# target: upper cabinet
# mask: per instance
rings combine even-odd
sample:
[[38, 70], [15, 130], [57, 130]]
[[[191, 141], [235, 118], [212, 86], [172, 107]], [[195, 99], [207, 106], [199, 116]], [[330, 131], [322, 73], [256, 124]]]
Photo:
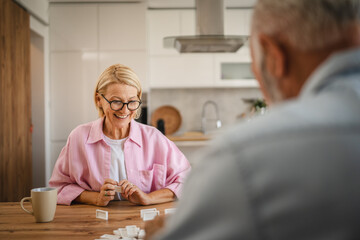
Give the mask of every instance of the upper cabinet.
[[57, 4], [50, 6], [50, 51], [56, 51], [95, 50], [97, 49], [98, 40], [97, 33], [98, 35], [97, 12], [97, 4]]
[[253, 10], [251, 9], [227, 9], [226, 12], [224, 19], [225, 24], [224, 26], [224, 30], [226, 35], [245, 35], [250, 36], [250, 32], [251, 18]]
[[111, 65], [119, 63], [131, 67], [139, 77], [144, 92], [148, 91], [147, 77], [148, 63], [146, 27], [147, 4], [143, 3], [99, 3], [68, 4], [64, 3], [50, 4], [50, 82], [51, 92], [50, 96], [51, 108], [51, 127], [55, 130], [51, 132], [51, 140], [56, 141], [65, 141], [71, 130], [81, 123], [92, 121], [98, 117], [93, 101], [94, 89], [99, 76], [105, 69]]
[[148, 14], [148, 24], [147, 28], [148, 36], [148, 41], [149, 51], [150, 55], [159, 55], [174, 54], [176, 53], [175, 49], [167, 49], [163, 48], [162, 39], [166, 36], [180, 35], [180, 19], [178, 11], [153, 10], [149, 10], [147, 16]]
[[123, 3], [121, 4], [107, 4], [99, 5], [99, 46], [100, 50], [146, 50], [146, 6], [143, 4], [129, 4]]
[[[185, 53], [181, 54], [175, 49], [164, 48], [163, 43], [163, 38], [171, 36], [196, 35], [196, 17], [194, 9], [158, 9], [154, 10], [150, 9], [148, 12], [148, 27], [149, 69], [149, 80], [150, 88], [175, 88], [210, 87], [256, 87], [258, 86], [251, 73], [250, 67], [251, 61], [249, 50], [247, 44], [235, 53]], [[250, 35], [250, 25], [252, 9], [227, 9], [225, 13], [225, 35]]]

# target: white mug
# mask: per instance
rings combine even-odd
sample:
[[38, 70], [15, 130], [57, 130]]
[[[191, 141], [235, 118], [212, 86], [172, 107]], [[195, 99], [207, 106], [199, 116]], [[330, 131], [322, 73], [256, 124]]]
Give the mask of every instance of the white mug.
[[[20, 204], [23, 210], [28, 213], [34, 216], [37, 223], [38, 222], [49, 222], [53, 220], [54, 218], [55, 213], [57, 204], [57, 189], [55, 188], [43, 187], [45, 188], [35, 188], [31, 190], [31, 197], [25, 197], [21, 200]], [[32, 204], [32, 211], [30, 211], [24, 208], [23, 203], [23, 202], [29, 200]]]

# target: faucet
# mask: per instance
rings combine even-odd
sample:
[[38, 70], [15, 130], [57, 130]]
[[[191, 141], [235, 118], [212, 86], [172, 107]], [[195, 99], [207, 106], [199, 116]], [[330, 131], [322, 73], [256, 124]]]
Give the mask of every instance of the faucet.
[[[204, 134], [205, 134], [207, 129], [206, 128], [206, 123], [209, 121], [215, 121], [216, 123], [216, 128], [220, 128], [222, 124], [220, 120], [218, 108], [217, 104], [213, 101], [209, 100], [204, 103], [202, 111], [202, 116], [201, 129]], [[208, 118], [205, 117], [205, 112], [207, 105], [213, 105], [215, 109], [216, 114], [216, 118], [214, 119], [213, 117], [212, 119]]]

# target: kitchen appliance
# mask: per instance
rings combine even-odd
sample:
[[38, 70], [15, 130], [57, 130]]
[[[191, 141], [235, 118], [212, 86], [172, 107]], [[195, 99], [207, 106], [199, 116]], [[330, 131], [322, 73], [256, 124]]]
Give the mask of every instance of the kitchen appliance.
[[248, 36], [224, 35], [224, 15], [225, 9], [224, 4], [224, 0], [196, 0], [196, 36], [173, 36], [164, 38], [163, 44], [165, 48], [176, 48], [181, 53], [202, 53], [206, 52], [210, 53], [225, 52], [236, 52], [248, 40]]

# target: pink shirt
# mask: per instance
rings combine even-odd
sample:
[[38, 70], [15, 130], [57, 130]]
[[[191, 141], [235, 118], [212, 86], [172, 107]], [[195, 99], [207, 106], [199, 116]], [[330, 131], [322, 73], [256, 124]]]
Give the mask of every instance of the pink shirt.
[[[105, 141], [102, 129], [104, 117], [95, 121], [81, 125], [74, 129], [69, 135], [66, 146], [62, 149], [53, 171], [49, 184], [52, 187], [58, 187], [58, 204], [63, 204], [70, 205], [73, 200], [85, 190], [94, 191], [99, 192], [106, 178], [109, 178], [111, 162], [111, 149]], [[182, 185], [191, 168], [189, 163], [186, 158], [173, 142], [168, 139], [159, 131], [155, 128], [132, 120], [130, 124], [130, 131], [128, 139], [124, 142], [124, 153], [126, 170], [127, 176], [129, 181], [137, 186], [146, 193], [165, 188], [172, 190], [179, 198]]]

